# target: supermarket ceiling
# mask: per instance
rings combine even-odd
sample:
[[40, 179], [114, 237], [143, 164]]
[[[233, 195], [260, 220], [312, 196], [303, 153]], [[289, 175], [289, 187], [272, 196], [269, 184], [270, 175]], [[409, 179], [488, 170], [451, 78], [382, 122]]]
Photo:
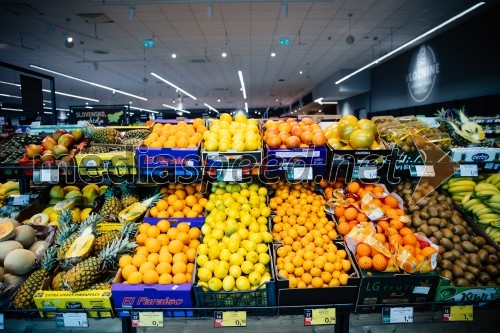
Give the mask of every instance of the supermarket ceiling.
[[[120, 94], [56, 75], [56, 90], [99, 100], [90, 104], [119, 104], [132, 102], [133, 106], [156, 110], [165, 108], [161, 104], [172, 105], [186, 109], [205, 108], [204, 102], [217, 109], [242, 109], [248, 103], [249, 108], [276, 108], [290, 105], [327, 79], [340, 78], [339, 73], [359, 68], [468, 8], [476, 2], [468, 0], [439, 1], [433, 0], [399, 0], [249, 1], [223, 0], [175, 1], [163, 0], [157, 1], [37, 0], [1, 1], [0, 61], [26, 68], [33, 64], [127, 92], [147, 99], [147, 101]], [[15, 102], [16, 98], [1, 95], [20, 96], [19, 87], [0, 83], [0, 102]], [[57, 95], [58, 108], [84, 104], [85, 100]], [[19, 72], [0, 69], [0, 81], [19, 84]], [[195, 96], [195, 100], [183, 94], [149, 73], [155, 73]], [[359, 92], [332, 92], [323, 99], [332, 101], [342, 99]], [[248, 99], [243, 98], [238, 71], [242, 72]], [[69, 48], [64, 45], [67, 35], [74, 38], [74, 46]], [[488, 4], [463, 19], [469, 19], [483, 10], [487, 10]], [[347, 38], [350, 34], [355, 40], [351, 43]], [[49, 89], [48, 82], [44, 82], [44, 88]]]

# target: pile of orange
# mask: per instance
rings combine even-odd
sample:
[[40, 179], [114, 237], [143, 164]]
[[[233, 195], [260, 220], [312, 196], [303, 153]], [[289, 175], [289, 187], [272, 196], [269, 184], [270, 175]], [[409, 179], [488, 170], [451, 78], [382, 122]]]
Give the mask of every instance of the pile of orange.
[[133, 255], [125, 255], [119, 258], [119, 266], [121, 269], [121, 274], [125, 284], [169, 284], [190, 283], [192, 280], [192, 276], [197, 247], [200, 243], [201, 230], [195, 226], [191, 228], [189, 224], [184, 222], [179, 223], [176, 227], [171, 227], [169, 221], [165, 220], [160, 220], [157, 225], [151, 225], [148, 223], [143, 223], [139, 226], [137, 235], [135, 240], [138, 245]]
[[[381, 221], [377, 222], [377, 232], [373, 236], [382, 244], [393, 253], [396, 246], [401, 246], [420, 262], [426, 258], [430, 259], [431, 255], [437, 251], [428, 244], [419, 242], [412, 230], [396, 219], [392, 219], [390, 222], [386, 221]], [[366, 243], [360, 242], [356, 247], [355, 252], [355, 256], [360, 267], [365, 270], [371, 270], [383, 271], [387, 268], [388, 262], [388, 258], [381, 254], [374, 248]]]
[[326, 139], [324, 130], [310, 118], [305, 117], [298, 121], [293, 118], [288, 118], [286, 121], [282, 120], [277, 121], [269, 120], [265, 123], [265, 130], [263, 138], [265, 143], [271, 148], [296, 148], [300, 147], [305, 148], [312, 146], [320, 147], [325, 145]]
[[[354, 226], [361, 222], [365, 222], [369, 220], [366, 214], [357, 209], [353, 206], [343, 207], [339, 205], [334, 208], [334, 214], [338, 220], [337, 230], [339, 234], [344, 235], [348, 234]], [[357, 182], [352, 182], [347, 185], [347, 192], [348, 192], [346, 200], [349, 203], [356, 203], [364, 210], [368, 207], [362, 206], [361, 199], [365, 194], [370, 193], [375, 197], [384, 195], [384, 188], [382, 187], [370, 184], [364, 184]], [[374, 205], [381, 209], [385, 216], [391, 220], [397, 220], [399, 223], [399, 217], [405, 215], [403, 210], [399, 208], [397, 199], [393, 195], [388, 195], [379, 199], [373, 199], [370, 203], [370, 205]]]
[[338, 177], [335, 182], [330, 182], [325, 179], [322, 179], [318, 184], [323, 190], [327, 199], [329, 199], [333, 198], [333, 191], [339, 189], [341, 189], [344, 184], [343, 180], [345, 179], [342, 177]]
[[157, 202], [155, 206], [150, 209], [150, 215], [155, 218], [185, 218], [183, 217], [191, 218], [201, 216], [203, 216], [205, 206], [208, 200], [203, 196], [201, 183], [195, 183], [191, 184], [170, 184], [160, 189], [160, 192], [165, 194], [165, 197]]
[[192, 124], [188, 124], [184, 121], [180, 121], [176, 124], [164, 124], [158, 123], [154, 124], [151, 134], [144, 140], [144, 144], [152, 148], [196, 148], [203, 138], [203, 134], [207, 129], [204, 124], [204, 121], [200, 118], [194, 119]]

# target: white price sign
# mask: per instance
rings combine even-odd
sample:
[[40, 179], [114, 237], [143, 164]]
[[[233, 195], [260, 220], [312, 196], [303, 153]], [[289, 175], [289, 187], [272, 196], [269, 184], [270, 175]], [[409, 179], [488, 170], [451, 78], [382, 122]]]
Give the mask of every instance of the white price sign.
[[293, 180], [312, 180], [313, 176], [313, 172], [312, 167], [308, 167], [292, 166], [294, 167], [289, 167], [288, 174], [288, 178], [290, 178]]
[[398, 323], [413, 323], [413, 307], [395, 307], [393, 308], [383, 308], [382, 313], [382, 323], [391, 323], [389, 324]]
[[30, 196], [31, 195], [18, 195], [14, 196], [12, 205], [17, 206], [26, 206], [29, 204]]
[[478, 176], [478, 166], [474, 164], [468, 165], [462, 165], [461, 163], [460, 168], [460, 176], [465, 177], [473, 177]]
[[46, 182], [59, 182], [59, 170], [57, 169], [37, 169], [33, 171], [33, 180], [35, 183]]
[[358, 178], [361, 179], [373, 179], [377, 178], [377, 168], [375, 167], [366, 167], [360, 166], [358, 170]]
[[223, 169], [216, 171], [218, 172], [217, 179], [219, 181], [232, 182], [230, 181], [237, 182], [238, 182], [242, 180], [242, 169]]
[[56, 313], [56, 323], [57, 327], [89, 327], [87, 315], [86, 313]]
[[415, 165], [416, 173], [417, 176], [420, 177], [435, 177], [434, 165]]

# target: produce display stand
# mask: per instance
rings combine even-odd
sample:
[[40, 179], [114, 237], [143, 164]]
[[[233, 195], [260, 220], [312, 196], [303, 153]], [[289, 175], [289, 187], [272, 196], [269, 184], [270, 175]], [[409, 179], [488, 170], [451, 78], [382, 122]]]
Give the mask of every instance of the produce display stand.
[[[264, 293], [273, 293], [262, 306], [245, 305], [233, 307], [232, 302], [213, 303], [200, 303], [200, 295], [205, 296], [198, 286], [194, 286], [194, 307], [155, 307], [139, 308], [132, 306], [113, 307], [113, 319], [88, 319], [89, 327], [101, 322], [123, 332], [134, 332], [142, 330], [135, 321], [141, 313], [161, 313], [162, 326], [171, 327], [193, 323], [199, 330], [213, 329], [218, 312], [243, 311], [249, 316], [245, 326], [251, 329], [258, 320], [267, 323], [288, 320], [299, 326], [305, 326], [307, 310], [334, 308], [336, 313], [336, 325], [322, 327], [324, 331], [347, 332], [360, 320], [368, 318], [364, 313], [371, 313], [372, 322], [390, 308], [411, 308], [411, 322], [422, 323], [423, 317], [428, 322], [442, 322], [440, 317], [448, 305], [474, 305], [474, 325], [483, 315], [486, 323], [492, 323], [499, 308], [499, 286], [492, 287], [493, 292], [482, 298], [455, 299], [447, 300], [442, 291], [446, 287], [446, 282], [440, 279], [437, 271], [432, 272], [424, 279], [433, 281], [426, 297], [410, 297], [407, 302], [399, 303], [397, 297], [379, 299], [368, 304], [359, 300], [370, 290], [364, 288], [367, 284], [373, 286], [369, 279], [377, 279], [378, 273], [369, 274], [355, 266], [356, 280], [337, 295], [335, 288], [317, 289], [309, 294], [307, 289], [286, 289], [286, 282], [277, 278], [272, 288], [264, 289]], [[320, 177], [330, 180], [343, 176], [347, 182], [352, 179], [369, 180], [379, 177], [384, 180], [385, 175], [403, 178], [421, 178], [422, 172], [419, 163], [407, 163], [396, 150], [386, 149], [370, 152], [380, 156], [366, 159], [366, 151], [341, 151], [325, 146], [317, 156], [325, 156], [326, 160], [315, 163], [313, 159], [303, 159], [301, 163], [287, 165], [287, 170], [283, 170], [281, 163], [271, 166], [264, 163], [271, 149], [265, 149], [236, 156], [232, 153], [219, 154], [215, 152], [205, 152], [201, 146], [189, 153], [198, 153], [200, 163], [189, 163], [188, 168], [193, 172], [183, 172], [176, 163], [162, 165], [162, 172], [151, 172], [150, 167], [140, 160], [135, 163], [120, 165], [127, 172], [119, 173], [107, 172], [106, 168], [94, 175], [82, 171], [78, 164], [72, 165], [44, 167], [0, 166], [0, 170], [9, 169], [17, 171], [6, 176], [20, 180], [22, 193], [30, 193], [32, 182], [39, 187], [57, 183], [65, 177], [72, 176], [76, 182], [104, 183], [102, 181], [126, 180], [142, 185], [175, 183], [179, 181], [242, 181], [253, 177], [272, 176], [293, 181], [310, 180]], [[34, 319], [41, 312], [54, 312], [40, 309], [23, 310], [1, 309], [7, 327], [28, 319], [34, 323], [43, 322], [43, 326], [55, 326], [53, 319]], [[500, 171], [500, 161], [483, 158], [459, 159], [460, 166], [473, 166], [475, 173]], [[379, 286], [390, 286], [400, 292], [396, 284], [403, 283], [406, 277], [419, 279], [417, 275], [402, 274], [390, 276], [381, 272], [384, 279], [376, 280]], [[90, 309], [69, 308], [57, 309], [57, 313], [84, 313], [106, 311], [105, 309]], [[50, 175], [54, 178], [45, 175], [39, 179], [28, 174], [27, 170]], [[458, 176], [467, 176], [466, 168], [456, 169]], [[297, 169], [303, 172], [305, 168], [310, 168], [305, 177], [293, 171]], [[242, 166], [237, 163], [246, 158], [253, 162]], [[149, 216], [143, 220], [153, 222]], [[371, 291], [381, 296], [373, 287]], [[312, 331], [307, 326], [303, 331]], [[387, 329], [395, 324], [387, 324]], [[173, 156], [174, 160], [183, 157]], [[301, 302], [311, 304], [302, 306]], [[495, 154], [500, 153], [497, 147]], [[305, 157], [299, 153], [298, 157]], [[413, 285], [418, 283], [408, 282]]]

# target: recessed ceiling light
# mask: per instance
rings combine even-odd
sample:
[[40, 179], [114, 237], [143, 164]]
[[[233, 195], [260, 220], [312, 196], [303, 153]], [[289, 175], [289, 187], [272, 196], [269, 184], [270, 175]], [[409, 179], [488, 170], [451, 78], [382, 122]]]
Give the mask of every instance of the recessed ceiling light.
[[270, 54], [271, 57], [275, 57], [276, 55], [276, 53], [273, 49]]
[[172, 53], [171, 56], [174, 60], [177, 56], [176, 53]]

